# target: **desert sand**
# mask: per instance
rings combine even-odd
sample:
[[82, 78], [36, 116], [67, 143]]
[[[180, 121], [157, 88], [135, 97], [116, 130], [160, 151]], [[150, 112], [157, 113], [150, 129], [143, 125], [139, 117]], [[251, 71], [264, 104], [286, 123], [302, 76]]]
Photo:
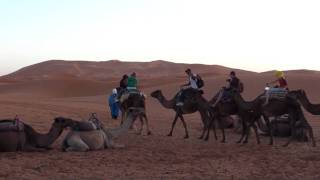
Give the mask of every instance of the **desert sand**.
[[[235, 143], [240, 136], [231, 130], [227, 130], [227, 143], [223, 144], [212, 138], [207, 142], [197, 139], [200, 135], [202, 126], [199, 114], [185, 115], [190, 135], [190, 139], [183, 139], [184, 131], [182, 124], [178, 122], [172, 137], [167, 137], [174, 115], [174, 111], [165, 109], [154, 99], [149, 96], [147, 100], [147, 112], [152, 132], [151, 136], [137, 136], [133, 130], [127, 135], [117, 140], [127, 147], [119, 150], [111, 149], [100, 151], [80, 153], [69, 153], [61, 152], [61, 142], [67, 131], [53, 144], [53, 150], [39, 153], [0, 153], [0, 179], [148, 179], [320, 179], [320, 128], [320, 117], [313, 116], [305, 112], [307, 118], [313, 128], [318, 146], [313, 148], [310, 143], [292, 142], [289, 147], [282, 147], [287, 138], [276, 138], [274, 146], [268, 146], [268, 137], [262, 137], [262, 144], [257, 146], [254, 135], [250, 137], [248, 144], [244, 145]], [[141, 88], [148, 96], [153, 90], [162, 89], [167, 99], [172, 98], [178, 90], [179, 85], [185, 83], [184, 69], [189, 66], [202, 76], [205, 81], [205, 97], [209, 100], [225, 83], [230, 68], [215, 66], [174, 64], [163, 61], [157, 61], [150, 63], [124, 63], [117, 61], [94, 63], [88, 63], [56, 61], [51, 61], [28, 67], [0, 79], [0, 119], [13, 118], [16, 114], [25, 122], [31, 125], [38, 131], [44, 133], [48, 131], [55, 116], [63, 116], [81, 120], [88, 119], [90, 112], [96, 112], [105, 125], [111, 127], [119, 126], [119, 122], [111, 119], [107, 103], [107, 96], [117, 84], [123, 73], [137, 72], [141, 83]], [[320, 103], [320, 72], [302, 70], [286, 72], [291, 89], [305, 89], [313, 103]], [[245, 98], [250, 101], [263, 91], [265, 83], [273, 79], [272, 72], [258, 73], [236, 70], [245, 85]]]

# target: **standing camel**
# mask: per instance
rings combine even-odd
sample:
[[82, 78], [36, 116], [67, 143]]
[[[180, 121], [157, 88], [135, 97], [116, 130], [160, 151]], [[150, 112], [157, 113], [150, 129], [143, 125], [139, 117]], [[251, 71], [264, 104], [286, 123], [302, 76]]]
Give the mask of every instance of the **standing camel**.
[[[185, 137], [183, 138], [189, 138], [189, 134], [188, 132], [186, 123], [184, 119], [183, 114], [190, 114], [199, 111], [204, 128], [205, 129], [207, 121], [208, 121], [209, 117], [209, 112], [210, 107], [207, 101], [201, 96], [202, 92], [200, 91], [196, 91], [192, 89], [188, 89], [184, 91], [186, 97], [183, 106], [178, 106], [176, 105], [178, 93], [175, 95], [173, 99], [169, 100], [166, 99], [163, 94], [161, 90], [157, 90], [151, 93], [151, 96], [159, 101], [163, 107], [174, 110], [176, 114], [170, 131], [168, 135], [168, 136], [172, 136], [173, 130], [177, 121], [178, 117], [181, 120], [185, 130]], [[204, 134], [204, 129], [200, 138], [202, 138]]]
[[134, 107], [143, 109], [140, 114], [139, 112], [138, 118], [140, 119], [141, 125], [139, 132], [139, 134], [142, 134], [144, 125], [144, 120], [146, 125], [147, 131], [147, 135], [150, 135], [151, 133], [150, 129], [149, 128], [149, 124], [148, 119], [146, 113], [146, 108], [145, 97], [141, 93], [137, 91], [138, 92], [132, 91], [134, 92], [130, 92], [123, 94], [120, 100], [120, 106], [122, 113], [122, 117], [121, 124], [123, 123], [127, 115], [129, 109]]
[[[42, 151], [50, 149], [50, 145], [60, 136], [64, 129], [64, 128], [72, 126], [74, 122], [70, 120], [68, 120], [61, 118], [55, 118], [55, 119], [48, 133], [46, 134], [41, 134], [37, 132], [29, 125], [19, 121], [18, 119], [12, 120], [1, 120], [0, 123], [1, 130], [0, 131], [0, 151], [4, 152], [25, 151]], [[18, 124], [19, 128], [14, 130], [12, 128], [7, 130], [8, 124]]]
[[[219, 91], [209, 102], [210, 105], [213, 105], [212, 110], [213, 108], [213, 118], [211, 118], [207, 125], [208, 125], [205, 129], [207, 133], [205, 138], [206, 142], [209, 138], [210, 131], [210, 127], [214, 129], [214, 125], [216, 119], [218, 123], [219, 122], [220, 125], [223, 124], [223, 119], [226, 117], [230, 116], [235, 115], [239, 116], [238, 112], [238, 108], [236, 104], [232, 101], [222, 102], [223, 101], [217, 102], [218, 98], [222, 92], [223, 91]], [[222, 133], [222, 138], [221, 142], [224, 143], [226, 142], [226, 138], [224, 130], [224, 126], [220, 126]], [[216, 134], [215, 137], [216, 139]]]

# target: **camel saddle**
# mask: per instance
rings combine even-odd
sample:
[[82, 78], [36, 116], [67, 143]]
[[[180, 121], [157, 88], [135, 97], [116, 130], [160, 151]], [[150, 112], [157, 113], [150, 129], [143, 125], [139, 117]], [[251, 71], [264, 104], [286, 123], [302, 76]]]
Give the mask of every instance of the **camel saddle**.
[[71, 130], [78, 131], [89, 131], [100, 130], [104, 127], [103, 126], [100, 120], [97, 118], [95, 113], [92, 113], [91, 118], [90, 116], [89, 120], [85, 121], [80, 121], [76, 122], [76, 124], [71, 127], [73, 129]]
[[277, 88], [273, 88], [269, 90], [268, 90], [264, 95], [260, 97], [262, 98], [266, 98], [267, 96], [267, 94], [266, 93], [269, 93], [269, 99], [275, 99], [282, 100], [286, 99], [287, 95], [288, 95], [288, 91], [283, 89]]
[[22, 122], [17, 118], [16, 119], [10, 120], [0, 120], [0, 132], [11, 131], [18, 131], [16, 132], [24, 131], [24, 123]]
[[120, 103], [122, 103], [128, 99], [129, 99], [130, 95], [137, 94], [145, 98], [145, 95], [143, 93], [136, 89], [131, 89], [126, 91], [125, 91], [120, 98]]

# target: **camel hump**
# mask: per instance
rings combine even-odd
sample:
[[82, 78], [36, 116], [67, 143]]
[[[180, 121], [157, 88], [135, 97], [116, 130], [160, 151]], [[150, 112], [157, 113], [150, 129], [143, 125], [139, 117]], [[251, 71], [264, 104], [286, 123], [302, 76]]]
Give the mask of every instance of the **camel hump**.
[[186, 95], [191, 95], [191, 96], [199, 94], [201, 95], [204, 94], [204, 91], [200, 89], [197, 89], [189, 88], [184, 90], [183, 90]]

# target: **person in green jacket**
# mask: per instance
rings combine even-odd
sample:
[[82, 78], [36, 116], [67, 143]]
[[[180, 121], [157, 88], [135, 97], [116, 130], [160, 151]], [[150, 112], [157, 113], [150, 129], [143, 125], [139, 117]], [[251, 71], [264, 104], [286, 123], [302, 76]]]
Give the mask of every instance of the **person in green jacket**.
[[129, 90], [134, 90], [132, 89], [136, 90], [138, 85], [138, 81], [136, 77], [136, 73], [134, 71], [129, 77], [127, 81], [128, 81], [127, 88]]

